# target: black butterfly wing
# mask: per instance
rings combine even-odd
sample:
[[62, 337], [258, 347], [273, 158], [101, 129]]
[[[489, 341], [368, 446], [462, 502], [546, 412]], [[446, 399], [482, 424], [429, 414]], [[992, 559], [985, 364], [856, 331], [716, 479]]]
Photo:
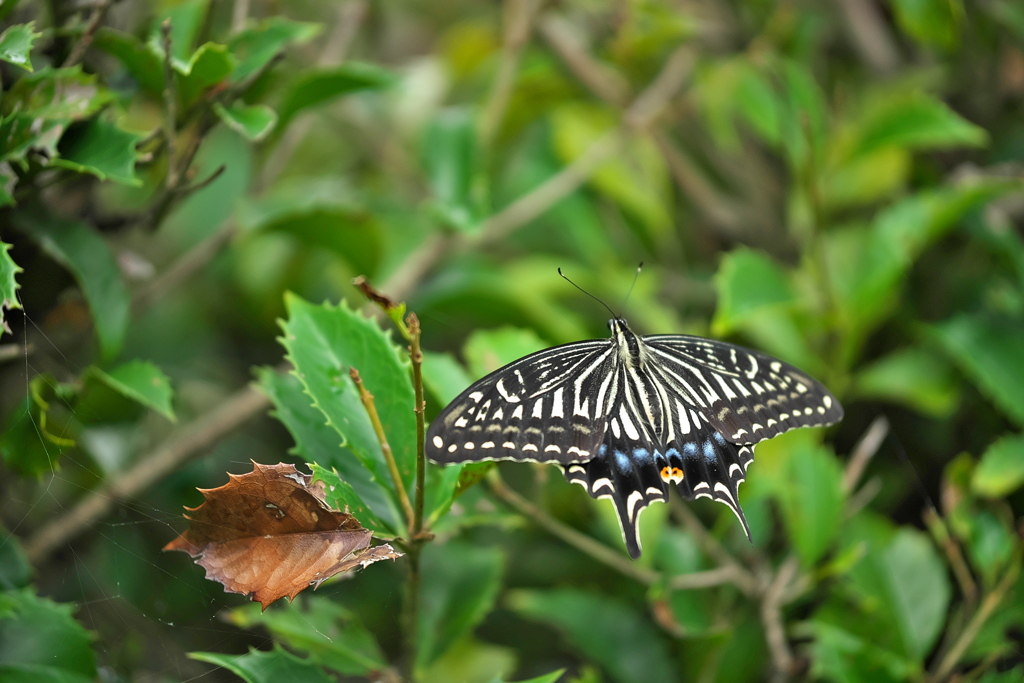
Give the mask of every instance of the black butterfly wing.
[[728, 441], [737, 444], [753, 444], [798, 427], [828, 426], [842, 419], [843, 409], [837, 400], [823, 385], [789, 364], [769, 356], [736, 345], [683, 335], [656, 335], [643, 338], [655, 361], [653, 365], [667, 385], [690, 404], [696, 417], [707, 423]]
[[432, 460], [440, 464], [487, 460], [510, 460], [568, 464], [592, 459], [604, 437], [605, 415], [612, 397], [610, 368], [614, 360], [614, 351], [609, 339], [566, 344], [534, 353], [501, 368], [473, 384], [448, 405], [431, 424], [426, 437], [426, 454]]

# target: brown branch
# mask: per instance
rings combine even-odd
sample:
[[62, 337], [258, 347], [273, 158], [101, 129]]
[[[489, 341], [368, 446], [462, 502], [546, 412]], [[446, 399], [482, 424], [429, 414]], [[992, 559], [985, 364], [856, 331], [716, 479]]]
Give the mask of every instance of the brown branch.
[[104, 19], [111, 5], [113, 0], [102, 0], [94, 6], [90, 15], [89, 21], [84, 32], [63, 63], [61, 68], [67, 68], [73, 66], [79, 62], [85, 55]]
[[872, 457], [876, 454], [888, 433], [890, 425], [885, 417], [880, 415], [874, 420], [855, 446], [853, 450], [843, 476], [842, 487], [847, 494], [851, 493], [862, 475]]
[[617, 71], [592, 57], [577, 38], [568, 21], [554, 14], [548, 14], [539, 23], [539, 31], [549, 45], [558, 55], [570, 70], [584, 85], [601, 99], [615, 106], [623, 107], [628, 104], [630, 89], [628, 82]]
[[934, 507], [928, 506], [924, 512], [924, 519], [927, 527], [944, 551], [963, 594], [966, 607], [972, 610], [977, 603], [979, 591], [959, 544], [951, 534], [945, 522]]
[[481, 118], [480, 131], [481, 142], [486, 146], [492, 141], [504, 117], [515, 81], [522, 52], [529, 39], [535, 14], [539, 0], [504, 0], [504, 40], [497, 74], [495, 78]]
[[171, 23], [170, 19], [166, 19], [161, 25], [161, 39], [164, 52], [163, 69], [165, 84], [163, 95], [165, 102], [165, 136], [167, 151], [167, 174], [165, 180], [165, 186], [168, 193], [174, 190], [178, 183], [178, 169], [174, 156], [176, 150], [177, 134], [177, 98], [172, 61], [172, 52]]
[[704, 551], [719, 565], [732, 571], [735, 583], [740, 590], [750, 597], [757, 593], [757, 580], [752, 573], [742, 567], [710, 532], [705, 527], [692, 511], [677, 496], [672, 496], [669, 501], [670, 511], [677, 521], [690, 531]]
[[110, 512], [119, 501], [134, 497], [179, 467], [194, 454], [208, 448], [247, 421], [270, 407], [268, 398], [255, 387], [250, 385], [229, 398], [212, 412], [174, 431], [161, 446], [141, 458], [130, 468], [113, 479], [110, 483], [89, 493], [73, 507], [56, 519], [40, 528], [26, 543], [26, 553], [32, 564], [38, 564], [56, 549], [62, 546]]
[[791, 555], [778, 569], [771, 581], [764, 590], [761, 606], [761, 617], [774, 669], [773, 681], [784, 681], [789, 679], [793, 672], [794, 659], [786, 637], [782, 609], [788, 586], [795, 576], [799, 566], [798, 560]]
[[554, 518], [504, 484], [496, 470], [492, 470], [485, 482], [489, 490], [504, 502], [521, 514], [529, 518], [548, 532], [580, 551], [626, 576], [646, 585], [651, 585], [659, 581], [660, 577], [658, 573], [634, 563], [619, 553]]
[[896, 43], [885, 20], [874, 3], [869, 0], [840, 0], [839, 4], [844, 14], [854, 47], [868, 66], [879, 73], [891, 73], [899, 68], [901, 59]]

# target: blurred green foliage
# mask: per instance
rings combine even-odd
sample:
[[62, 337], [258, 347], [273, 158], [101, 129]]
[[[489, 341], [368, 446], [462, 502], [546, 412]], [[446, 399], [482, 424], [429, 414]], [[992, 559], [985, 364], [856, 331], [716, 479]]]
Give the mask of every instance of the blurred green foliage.
[[[661, 0], [346, 1], [178, 0], [20, 1], [0, 3], [0, 549], [0, 680], [9, 681], [249, 680], [594, 681], [1018, 681], [1024, 678], [1021, 515], [1024, 510], [1024, 203], [1024, 9], [1014, 0], [665, 1]], [[848, 417], [836, 429], [794, 432], [759, 445], [742, 494], [753, 544], [723, 507], [704, 502], [656, 506], [642, 518], [643, 559], [626, 558], [612, 510], [538, 465], [478, 466], [426, 469], [424, 537], [413, 541], [401, 490], [416, 498], [417, 430], [403, 307], [380, 317], [352, 281], [357, 274], [416, 313], [422, 326], [427, 420], [474, 379], [539, 347], [605, 335], [606, 310], [557, 277], [557, 266], [645, 333], [691, 333], [730, 339], [773, 353], [821, 379], [843, 400]], [[376, 566], [264, 612], [208, 582], [184, 558], [159, 555], [200, 488], [217, 486], [249, 461], [305, 463], [368, 529], [420, 549], [423, 555]], [[348, 373], [355, 366], [372, 394], [397, 464], [398, 486]], [[625, 302], [638, 261], [644, 270]]]

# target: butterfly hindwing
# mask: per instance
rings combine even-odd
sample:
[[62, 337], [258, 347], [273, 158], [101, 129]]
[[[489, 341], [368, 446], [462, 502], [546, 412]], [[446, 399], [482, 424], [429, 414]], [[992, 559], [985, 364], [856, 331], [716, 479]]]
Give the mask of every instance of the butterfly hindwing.
[[486, 460], [508, 460], [562, 463], [585, 461], [593, 456], [604, 435], [604, 414], [610, 401], [610, 367], [613, 362], [612, 346], [605, 340], [562, 345], [527, 356], [490, 374], [472, 385], [448, 405], [432, 423], [427, 435], [427, 457], [442, 464]]

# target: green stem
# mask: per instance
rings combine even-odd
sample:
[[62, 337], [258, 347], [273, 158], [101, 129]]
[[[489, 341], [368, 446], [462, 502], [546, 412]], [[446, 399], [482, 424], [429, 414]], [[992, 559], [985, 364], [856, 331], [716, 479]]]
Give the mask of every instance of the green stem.
[[422, 372], [423, 355], [420, 344], [421, 334], [421, 325], [415, 313], [410, 313], [407, 319], [407, 326], [410, 344], [409, 350], [412, 365], [415, 403], [417, 450], [415, 505], [412, 529], [411, 534], [414, 541], [418, 538], [423, 530], [423, 521], [425, 502], [425, 405]]
[[396, 462], [375, 406], [373, 395], [366, 389], [356, 368], [351, 367], [350, 374], [359, 392], [360, 398], [368, 415], [381, 447], [384, 458], [394, 483], [396, 491], [404, 513], [408, 527], [411, 531], [413, 525], [414, 515], [412, 506], [405, 488]]

